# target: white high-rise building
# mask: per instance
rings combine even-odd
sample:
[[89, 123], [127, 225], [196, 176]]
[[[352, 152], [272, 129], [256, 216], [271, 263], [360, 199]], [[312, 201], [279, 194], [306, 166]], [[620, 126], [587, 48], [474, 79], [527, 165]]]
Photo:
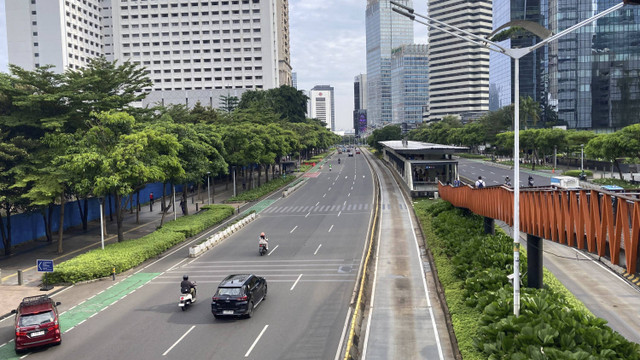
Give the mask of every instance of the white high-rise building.
[[5, 2], [8, 52], [8, 64], [15, 64], [29, 70], [46, 65], [54, 65], [54, 71], [61, 72], [69, 68], [76, 69], [85, 66], [91, 58], [102, 55], [102, 47], [101, 0], [96, 0], [10, 0]]
[[198, 101], [217, 108], [221, 94], [239, 96], [248, 89], [269, 89], [291, 84], [291, 72], [289, 46], [288, 0], [228, 0], [222, 1], [176, 0], [13, 0], [7, 3], [9, 54], [9, 62], [28, 68], [52, 64], [60, 71], [84, 66], [90, 57], [104, 55], [110, 60], [129, 61], [145, 67], [153, 84], [143, 104], [170, 103], [193, 105]]
[[[429, 121], [439, 120], [449, 114], [467, 118], [476, 116], [489, 110], [489, 50], [485, 49], [441, 31], [430, 28], [428, 46], [429, 76]], [[492, 31], [492, 0], [428, 0], [429, 16], [435, 19], [457, 27], [482, 37], [487, 37]]]
[[320, 120], [326, 123], [327, 128], [335, 132], [335, 116], [334, 93], [334, 88], [328, 85], [318, 85], [311, 89], [309, 94], [310, 102], [310, 117]]

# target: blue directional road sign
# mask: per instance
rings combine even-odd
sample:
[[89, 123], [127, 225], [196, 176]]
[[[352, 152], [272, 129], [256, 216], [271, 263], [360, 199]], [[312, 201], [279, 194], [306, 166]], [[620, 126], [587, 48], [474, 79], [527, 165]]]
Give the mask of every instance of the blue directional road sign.
[[37, 259], [37, 271], [40, 272], [53, 272], [54, 265], [53, 260], [51, 260]]

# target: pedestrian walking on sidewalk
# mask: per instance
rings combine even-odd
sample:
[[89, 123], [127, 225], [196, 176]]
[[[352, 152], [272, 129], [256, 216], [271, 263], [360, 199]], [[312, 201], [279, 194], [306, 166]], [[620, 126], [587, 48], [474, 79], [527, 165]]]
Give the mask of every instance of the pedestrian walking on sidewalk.
[[153, 205], [154, 201], [153, 192], [150, 192], [149, 197], [150, 210], [152, 213], [153, 209]]

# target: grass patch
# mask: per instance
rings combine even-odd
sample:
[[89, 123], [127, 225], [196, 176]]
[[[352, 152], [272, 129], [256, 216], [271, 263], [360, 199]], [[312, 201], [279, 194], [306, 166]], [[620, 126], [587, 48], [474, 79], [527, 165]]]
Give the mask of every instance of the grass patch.
[[616, 185], [622, 187], [626, 189], [636, 189], [640, 188], [640, 184], [633, 184], [630, 182], [624, 180], [609, 178], [604, 178], [600, 179], [593, 179], [589, 181], [600, 185]]
[[[569, 176], [579, 178], [582, 172], [581, 170], [567, 170], [563, 172], [562, 175], [567, 176]], [[589, 170], [585, 170], [584, 172], [587, 177], [593, 177], [593, 172]]]

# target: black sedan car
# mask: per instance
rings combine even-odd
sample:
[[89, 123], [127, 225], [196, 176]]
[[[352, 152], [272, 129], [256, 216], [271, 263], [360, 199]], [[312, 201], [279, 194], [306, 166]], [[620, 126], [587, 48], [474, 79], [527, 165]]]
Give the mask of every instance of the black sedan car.
[[219, 285], [216, 292], [212, 298], [211, 309], [215, 318], [230, 316], [245, 316], [250, 318], [254, 310], [267, 296], [267, 281], [262, 277], [251, 274], [234, 274], [226, 277]]

